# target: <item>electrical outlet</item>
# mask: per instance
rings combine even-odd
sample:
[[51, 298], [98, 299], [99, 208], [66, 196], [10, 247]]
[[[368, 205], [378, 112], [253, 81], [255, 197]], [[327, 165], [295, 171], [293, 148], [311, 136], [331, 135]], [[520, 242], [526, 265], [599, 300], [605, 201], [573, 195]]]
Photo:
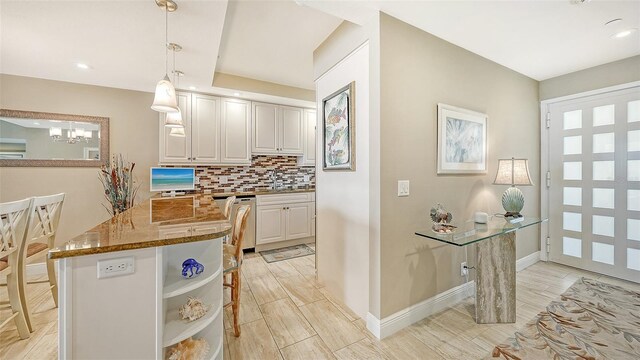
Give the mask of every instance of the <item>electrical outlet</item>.
[[468, 272], [467, 264], [466, 262], [462, 262], [460, 266], [460, 275], [464, 277], [465, 276], [467, 276]]
[[134, 263], [134, 257], [124, 257], [122, 258], [118, 258], [105, 260], [101, 260], [97, 262], [97, 275], [98, 279], [105, 278], [130, 274], [134, 273], [135, 268]]
[[410, 184], [409, 180], [399, 180], [398, 183], [398, 197], [404, 197], [409, 196], [410, 191], [409, 193]]

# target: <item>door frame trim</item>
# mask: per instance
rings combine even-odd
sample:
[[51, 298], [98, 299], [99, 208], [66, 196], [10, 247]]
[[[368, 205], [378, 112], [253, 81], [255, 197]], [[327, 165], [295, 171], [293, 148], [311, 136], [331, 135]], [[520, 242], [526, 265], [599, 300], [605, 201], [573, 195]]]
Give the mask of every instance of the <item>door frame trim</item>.
[[[540, 197], [541, 211], [540, 218], [548, 218], [549, 212], [549, 190], [546, 185], [546, 175], [549, 170], [549, 132], [546, 126], [546, 115], [551, 104], [597, 95], [599, 95], [640, 86], [640, 81], [631, 82], [569, 95], [543, 100], [540, 103], [540, 127], [541, 131], [540, 142], [541, 159], [540, 170], [540, 182], [541, 186]], [[540, 241], [540, 259], [543, 261], [549, 261], [546, 245], [546, 239], [549, 235], [549, 222], [546, 221], [541, 224]]]

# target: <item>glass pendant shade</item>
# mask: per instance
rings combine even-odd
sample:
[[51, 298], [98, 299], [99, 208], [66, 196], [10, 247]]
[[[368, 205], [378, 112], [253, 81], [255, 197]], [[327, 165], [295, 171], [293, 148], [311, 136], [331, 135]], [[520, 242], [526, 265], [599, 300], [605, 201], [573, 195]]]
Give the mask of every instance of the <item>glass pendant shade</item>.
[[175, 112], [179, 110], [177, 104], [177, 100], [174, 86], [166, 74], [165, 77], [160, 81], [158, 83], [156, 87], [154, 100], [151, 109], [160, 112]]
[[175, 128], [171, 128], [171, 130], [169, 134], [171, 136], [179, 137], [183, 137], [187, 136], [185, 134], [184, 127], [173, 127]]
[[173, 128], [182, 128], [184, 127], [183, 123], [180, 109], [177, 110], [179, 111], [171, 112], [167, 112], [166, 115], [164, 124], [166, 127]]

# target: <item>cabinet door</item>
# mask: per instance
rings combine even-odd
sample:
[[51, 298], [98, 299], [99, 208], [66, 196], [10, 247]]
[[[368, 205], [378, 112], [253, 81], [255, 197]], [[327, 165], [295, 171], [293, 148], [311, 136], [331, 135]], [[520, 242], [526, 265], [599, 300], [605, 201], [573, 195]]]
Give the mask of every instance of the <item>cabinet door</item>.
[[256, 244], [262, 244], [280, 241], [284, 241], [286, 238], [284, 205], [272, 205], [270, 206], [260, 206], [256, 207]]
[[278, 106], [270, 104], [258, 103], [254, 102], [252, 105], [252, 152], [256, 154], [277, 154], [279, 149], [277, 132], [278, 134]]
[[192, 101], [191, 118], [192, 130], [191, 132], [192, 136], [191, 145], [193, 162], [200, 163], [219, 163], [221, 158], [219, 142], [220, 134], [220, 98], [201, 94], [192, 94]]
[[313, 216], [313, 210], [312, 203], [303, 203], [301, 204], [292, 204], [286, 206], [286, 239], [289, 240], [313, 236], [312, 235], [312, 225], [311, 221]]
[[299, 164], [303, 166], [315, 166], [316, 158], [316, 110], [306, 109], [304, 111], [304, 135], [305, 133], [304, 142], [304, 151], [303, 156]]
[[251, 140], [250, 125], [251, 111], [250, 102], [241, 100], [221, 98], [221, 136], [220, 140], [221, 150], [221, 162], [233, 164], [251, 164]]
[[280, 106], [279, 139], [280, 153], [287, 155], [303, 155], [303, 143], [304, 136], [303, 131], [304, 127], [303, 122], [303, 109], [299, 108]]
[[185, 137], [179, 137], [170, 135], [170, 128], [164, 127], [165, 113], [160, 113], [159, 118], [159, 162], [162, 164], [185, 163], [191, 163], [191, 151], [191, 94], [187, 93], [176, 93], [178, 104], [181, 111], [185, 128]]

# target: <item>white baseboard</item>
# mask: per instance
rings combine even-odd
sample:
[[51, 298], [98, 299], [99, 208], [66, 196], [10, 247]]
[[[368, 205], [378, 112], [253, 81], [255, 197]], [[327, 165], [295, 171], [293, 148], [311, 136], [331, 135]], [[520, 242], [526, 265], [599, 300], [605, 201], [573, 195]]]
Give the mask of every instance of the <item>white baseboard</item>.
[[[453, 288], [421, 302], [410, 306], [391, 315], [386, 317], [381, 320], [368, 312], [366, 322], [367, 328], [371, 333], [379, 339], [387, 337], [398, 331], [459, 302], [466, 298], [471, 294], [475, 294], [475, 281], [471, 281]], [[519, 272], [541, 260], [539, 250], [516, 261], [516, 271]]]
[[47, 274], [46, 264], [43, 262], [40, 263], [26, 264], [26, 270], [27, 276], [33, 276]]
[[517, 260], [516, 263], [516, 272], [519, 272], [536, 263], [540, 261], [540, 257], [541, 251], [537, 251], [533, 253], [522, 258]]

